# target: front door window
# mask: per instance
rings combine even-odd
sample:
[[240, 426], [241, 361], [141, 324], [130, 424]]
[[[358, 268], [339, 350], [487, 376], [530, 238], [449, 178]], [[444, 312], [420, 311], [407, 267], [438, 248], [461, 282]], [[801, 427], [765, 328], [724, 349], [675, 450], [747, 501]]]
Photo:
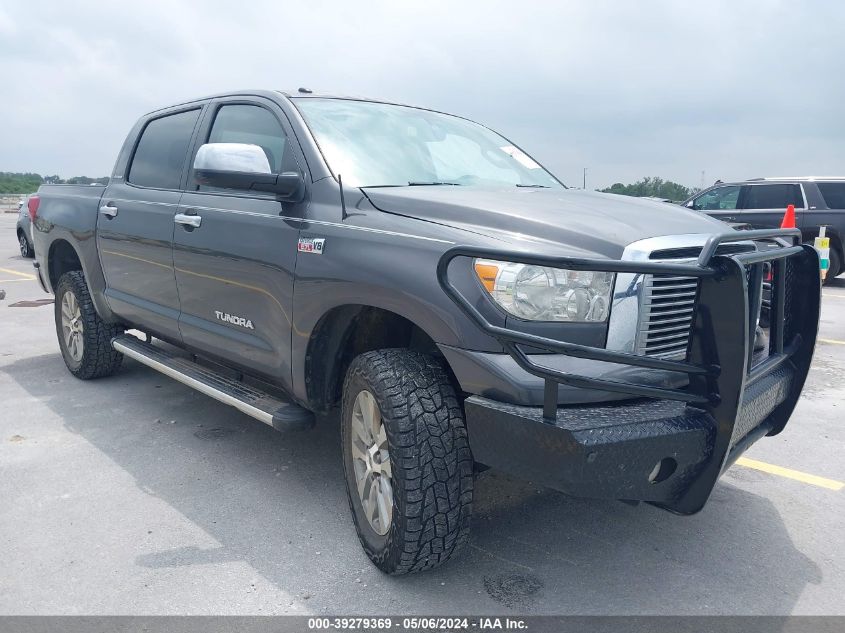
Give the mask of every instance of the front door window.
[[714, 211], [733, 210], [737, 209], [740, 190], [740, 186], [725, 186], [715, 188], [708, 191], [694, 199], [692, 208], [695, 210], [706, 211]]

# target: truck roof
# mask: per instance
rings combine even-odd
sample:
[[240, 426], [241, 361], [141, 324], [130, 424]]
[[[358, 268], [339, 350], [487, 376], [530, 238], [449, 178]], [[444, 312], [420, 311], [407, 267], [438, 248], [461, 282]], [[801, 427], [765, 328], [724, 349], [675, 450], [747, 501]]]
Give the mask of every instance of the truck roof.
[[412, 107], [419, 107], [386, 99], [380, 99], [356, 95], [313, 91], [306, 88], [301, 88], [294, 90], [282, 90], [250, 89], [229, 91], [211, 94], [180, 102], [170, 104], [148, 112], [147, 115], [171, 108], [217, 98], [235, 96], [259, 96], [272, 99], [281, 95], [287, 98], [325, 98], [344, 99], [401, 105]]

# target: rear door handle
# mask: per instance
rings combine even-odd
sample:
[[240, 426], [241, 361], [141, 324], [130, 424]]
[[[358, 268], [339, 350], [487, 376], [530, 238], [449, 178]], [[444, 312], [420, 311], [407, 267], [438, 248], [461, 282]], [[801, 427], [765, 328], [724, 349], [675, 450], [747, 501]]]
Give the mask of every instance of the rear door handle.
[[108, 203], [108, 204], [100, 207], [99, 212], [103, 215], [109, 218], [112, 218], [118, 215], [118, 208], [112, 203]]
[[181, 213], [177, 213], [174, 217], [174, 222], [178, 224], [195, 228], [199, 228], [201, 225], [202, 217], [197, 215], [190, 215]]

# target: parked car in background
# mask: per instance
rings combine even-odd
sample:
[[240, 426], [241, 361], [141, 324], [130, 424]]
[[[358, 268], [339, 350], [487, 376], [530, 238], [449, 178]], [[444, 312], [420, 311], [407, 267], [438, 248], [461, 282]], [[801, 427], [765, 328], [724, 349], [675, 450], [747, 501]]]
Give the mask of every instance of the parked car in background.
[[30, 194], [21, 199], [16, 227], [16, 235], [18, 240], [19, 248], [22, 257], [26, 258], [30, 258], [34, 257], [34, 249], [31, 235], [32, 212], [30, 208], [30, 200], [37, 198], [37, 194]]
[[794, 204], [796, 212], [796, 223], [802, 234], [802, 241], [810, 244], [818, 234], [821, 226], [827, 226], [827, 234], [830, 238], [830, 267], [826, 283], [843, 272], [845, 233], [845, 177], [795, 177], [791, 178], [759, 178], [738, 182], [724, 183], [720, 182], [698, 193], [683, 203], [688, 208], [704, 212], [730, 224], [741, 224], [753, 229], [779, 227], [787, 205]]

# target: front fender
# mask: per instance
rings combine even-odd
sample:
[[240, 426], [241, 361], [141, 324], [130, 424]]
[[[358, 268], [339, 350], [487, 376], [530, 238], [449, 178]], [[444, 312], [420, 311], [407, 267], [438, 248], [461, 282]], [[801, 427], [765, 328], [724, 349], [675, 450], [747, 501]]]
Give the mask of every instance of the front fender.
[[[487, 352], [503, 352], [503, 347], [473, 324], [444, 293], [437, 282], [436, 263], [452, 242], [404, 233], [325, 223], [313, 223], [302, 230], [301, 236], [326, 239], [323, 254], [300, 253], [297, 260], [293, 307], [292, 356], [294, 394], [299, 398], [305, 395], [305, 362], [310, 338], [321, 319], [334, 308], [347, 305], [369, 306], [389, 311], [405, 318], [425, 332], [435, 343]], [[462, 284], [478, 286], [470, 267], [464, 265], [455, 274]]]

